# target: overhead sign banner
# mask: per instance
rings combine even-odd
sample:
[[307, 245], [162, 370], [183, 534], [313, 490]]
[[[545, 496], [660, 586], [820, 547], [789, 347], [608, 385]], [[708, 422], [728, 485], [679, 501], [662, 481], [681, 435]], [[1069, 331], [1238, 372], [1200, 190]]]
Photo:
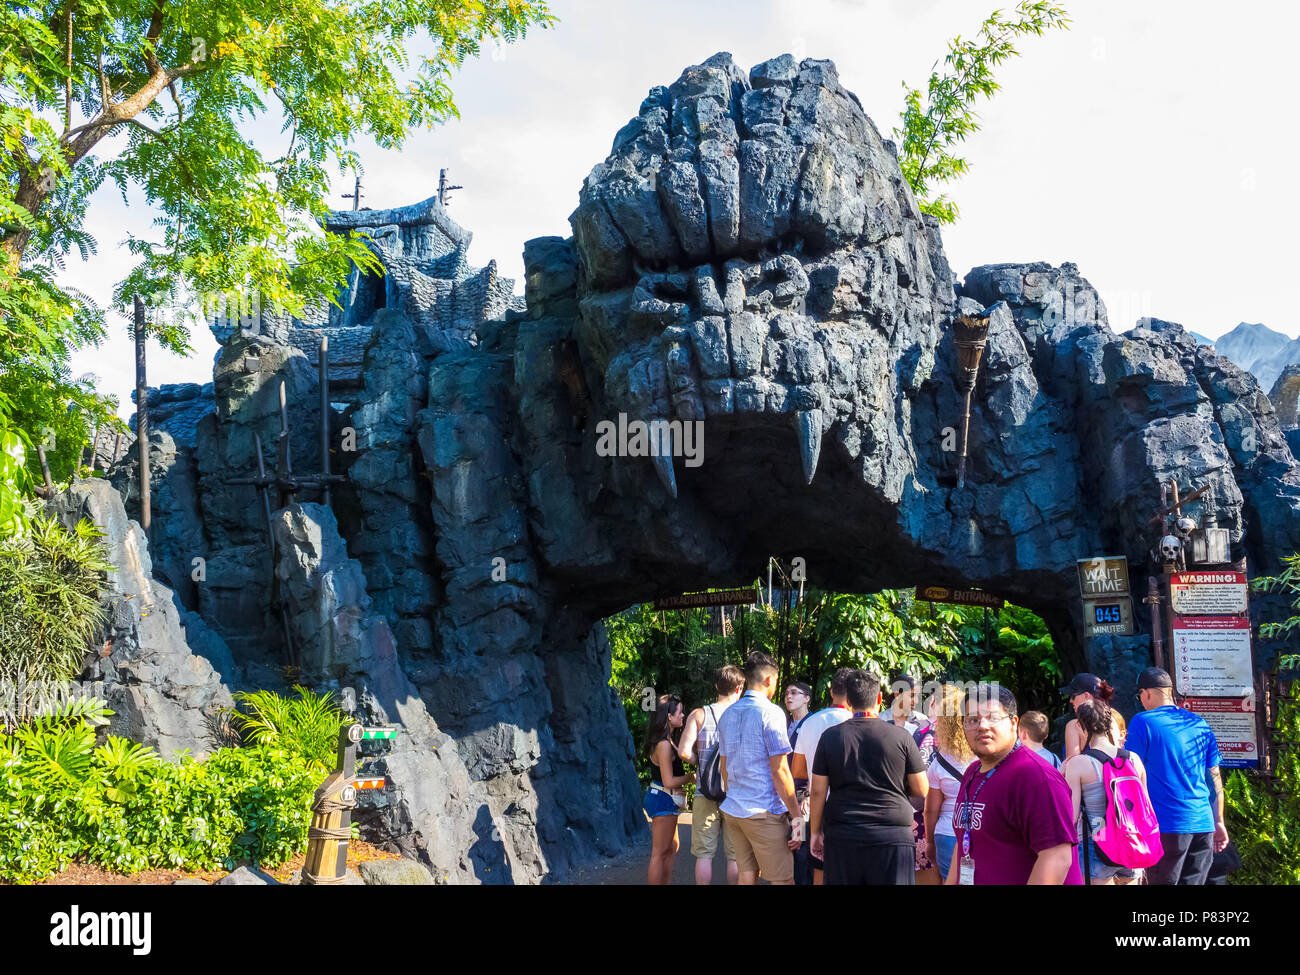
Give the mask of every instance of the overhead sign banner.
[[1173, 612], [1180, 615], [1224, 615], [1245, 613], [1247, 606], [1247, 581], [1244, 573], [1230, 571], [1177, 572], [1170, 576], [1170, 593]]
[[1250, 624], [1248, 618], [1232, 616], [1175, 616], [1171, 624], [1175, 686], [1180, 694], [1193, 697], [1244, 697], [1253, 693], [1253, 681]]
[[982, 590], [958, 589], [942, 586], [917, 586], [915, 590], [915, 598], [922, 601], [977, 606], [999, 609], [1005, 605], [1004, 600], [996, 595]]
[[1125, 595], [1130, 593], [1130, 586], [1127, 559], [1123, 556], [1103, 556], [1093, 558], [1076, 560], [1081, 594], [1084, 598], [1111, 595]]
[[1247, 697], [1219, 698], [1188, 698], [1184, 703], [1187, 709], [1205, 718], [1215, 736], [1222, 758], [1221, 766], [1231, 768], [1257, 767], [1259, 762], [1256, 719], [1253, 695]]
[[1119, 597], [1087, 598], [1083, 600], [1084, 610], [1085, 636], [1090, 637], [1105, 635], [1133, 635], [1135, 631], [1132, 612], [1132, 599], [1128, 595]]
[[755, 588], [693, 593], [657, 598], [654, 603], [654, 610], [671, 610], [729, 605], [748, 605], [758, 601], [758, 593]]

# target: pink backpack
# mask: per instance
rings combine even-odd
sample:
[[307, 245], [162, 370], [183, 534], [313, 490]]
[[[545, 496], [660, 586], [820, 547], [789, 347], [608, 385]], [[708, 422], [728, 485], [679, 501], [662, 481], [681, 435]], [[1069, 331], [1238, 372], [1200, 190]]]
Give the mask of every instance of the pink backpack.
[[[1163, 851], [1157, 818], [1142, 780], [1137, 775], [1129, 752], [1121, 748], [1114, 759], [1097, 749], [1088, 749], [1085, 754], [1095, 762], [1107, 799], [1104, 825], [1092, 837], [1103, 860], [1110, 865], [1133, 869], [1153, 866], [1163, 857]], [[1085, 827], [1090, 826], [1088, 812], [1084, 809]]]

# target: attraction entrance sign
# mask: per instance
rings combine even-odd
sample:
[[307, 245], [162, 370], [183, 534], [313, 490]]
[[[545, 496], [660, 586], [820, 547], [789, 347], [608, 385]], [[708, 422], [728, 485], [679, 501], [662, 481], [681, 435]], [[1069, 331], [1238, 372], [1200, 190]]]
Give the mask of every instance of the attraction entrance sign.
[[755, 588], [692, 593], [657, 598], [654, 602], [654, 610], [671, 610], [732, 605], [749, 605], [758, 602], [758, 593]]
[[994, 594], [982, 590], [958, 589], [942, 586], [917, 586], [915, 590], [915, 598], [922, 601], [976, 606], [1001, 610], [1006, 601]]

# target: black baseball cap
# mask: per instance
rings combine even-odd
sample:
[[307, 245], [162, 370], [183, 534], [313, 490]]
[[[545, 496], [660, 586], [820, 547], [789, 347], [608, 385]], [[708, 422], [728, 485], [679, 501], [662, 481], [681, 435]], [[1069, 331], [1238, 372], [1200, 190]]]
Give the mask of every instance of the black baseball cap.
[[1140, 675], [1137, 682], [1138, 690], [1160, 688], [1172, 688], [1173, 684], [1169, 673], [1162, 668], [1151, 667], [1144, 670]]
[[1101, 680], [1095, 675], [1086, 672], [1076, 675], [1070, 683], [1061, 689], [1065, 696], [1070, 697], [1085, 693], [1097, 694], [1100, 688]]

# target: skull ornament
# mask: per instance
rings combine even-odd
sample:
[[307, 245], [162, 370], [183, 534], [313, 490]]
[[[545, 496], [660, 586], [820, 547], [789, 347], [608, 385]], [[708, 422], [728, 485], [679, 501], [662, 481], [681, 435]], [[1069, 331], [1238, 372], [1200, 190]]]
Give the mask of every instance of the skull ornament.
[[1159, 551], [1164, 561], [1168, 563], [1174, 563], [1178, 562], [1183, 547], [1180, 539], [1173, 535], [1166, 535], [1161, 538], [1159, 544]]
[[1184, 538], [1188, 536], [1198, 527], [1195, 519], [1185, 515], [1177, 519], [1175, 530], [1178, 535]]

